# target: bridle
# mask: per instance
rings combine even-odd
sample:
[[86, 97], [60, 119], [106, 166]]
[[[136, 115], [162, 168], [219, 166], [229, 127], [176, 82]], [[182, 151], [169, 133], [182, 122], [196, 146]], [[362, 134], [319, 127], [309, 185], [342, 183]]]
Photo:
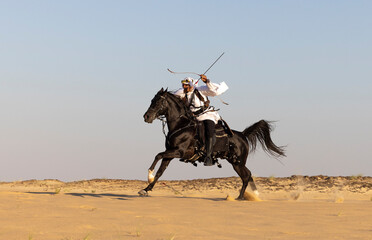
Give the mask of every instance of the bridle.
[[[159, 120], [162, 122], [162, 131], [167, 141], [176, 133], [187, 128], [191, 127], [196, 125], [194, 121], [191, 120], [188, 125], [185, 126], [181, 128], [177, 129], [169, 134], [169, 131], [166, 135], [165, 128], [167, 121], [165, 115], [159, 115], [159, 116], [155, 118]], [[166, 109], [165, 102], [168, 102], [166, 96], [160, 95], [159, 97], [165, 100], [162, 103], [159, 110], [156, 112], [160, 112], [165, 109]], [[181, 114], [174, 120], [177, 120], [183, 117], [184, 118], [189, 119], [188, 117], [183, 114]]]

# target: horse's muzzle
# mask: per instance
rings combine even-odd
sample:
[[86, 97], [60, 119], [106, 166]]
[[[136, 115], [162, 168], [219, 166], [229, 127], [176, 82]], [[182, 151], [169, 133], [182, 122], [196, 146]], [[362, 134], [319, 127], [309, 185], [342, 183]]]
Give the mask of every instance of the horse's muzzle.
[[150, 116], [151, 115], [146, 112], [143, 117], [144, 117], [144, 121], [148, 123], [152, 123], [154, 119], [154, 118]]

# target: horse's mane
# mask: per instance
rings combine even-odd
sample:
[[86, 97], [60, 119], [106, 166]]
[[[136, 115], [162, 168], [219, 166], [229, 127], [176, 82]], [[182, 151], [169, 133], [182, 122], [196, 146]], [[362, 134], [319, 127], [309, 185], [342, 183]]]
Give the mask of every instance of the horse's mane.
[[190, 109], [180, 97], [167, 90], [164, 90], [164, 94], [165, 94], [171, 98], [179, 107], [185, 111], [186, 117], [190, 118], [188, 119], [192, 119], [195, 117]]

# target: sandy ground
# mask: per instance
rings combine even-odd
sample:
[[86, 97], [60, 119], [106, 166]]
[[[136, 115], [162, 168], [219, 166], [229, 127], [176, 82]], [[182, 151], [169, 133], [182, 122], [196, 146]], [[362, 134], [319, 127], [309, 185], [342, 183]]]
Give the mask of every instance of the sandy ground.
[[240, 179], [235, 177], [212, 179], [180, 181], [160, 181], [148, 197], [139, 197], [136, 193], [147, 185], [145, 181], [98, 179], [74, 182], [63, 182], [56, 180], [0, 182], [0, 240], [20, 239], [31, 240], [89, 240], [100, 239], [105, 240], [136, 239], [174, 240], [179, 239], [332, 239], [372, 239], [372, 177], [362, 177], [292, 176], [288, 178], [255, 178], [261, 197], [255, 201], [234, 201], [238, 194], [241, 184]]

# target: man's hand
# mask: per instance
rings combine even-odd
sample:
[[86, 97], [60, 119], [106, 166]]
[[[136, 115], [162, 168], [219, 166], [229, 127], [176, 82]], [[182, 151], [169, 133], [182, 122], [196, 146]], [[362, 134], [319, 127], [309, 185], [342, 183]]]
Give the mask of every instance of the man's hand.
[[208, 83], [209, 82], [209, 78], [208, 80], [207, 77], [205, 75], [201, 74], [200, 76], [201, 80], [205, 83]]

